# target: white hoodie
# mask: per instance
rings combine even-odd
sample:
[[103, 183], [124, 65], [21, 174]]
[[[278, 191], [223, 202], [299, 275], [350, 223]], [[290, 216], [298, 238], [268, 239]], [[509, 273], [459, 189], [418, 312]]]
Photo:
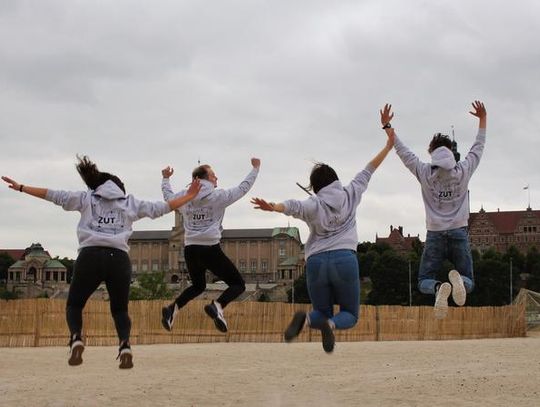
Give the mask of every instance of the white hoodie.
[[454, 229], [467, 226], [469, 216], [468, 193], [468, 183], [479, 164], [484, 148], [486, 136], [486, 129], [479, 129], [475, 142], [464, 160], [456, 163], [452, 151], [445, 147], [440, 147], [431, 152], [432, 163], [421, 162], [418, 157], [405, 146], [396, 135], [394, 147], [396, 152], [405, 165], [417, 179], [420, 183], [426, 216], [426, 226], [428, 231], [441, 231]]
[[109, 180], [102, 184], [95, 190], [79, 191], [75, 192], [58, 190], [48, 190], [45, 199], [60, 206], [67, 211], [80, 211], [81, 217], [77, 229], [77, 234], [79, 242], [79, 250], [85, 247], [94, 246], [113, 247], [129, 253], [128, 240], [132, 233], [132, 223], [144, 217], [157, 218], [171, 211], [169, 204], [164, 202], [139, 201], [131, 195], [126, 195], [114, 182]]
[[356, 175], [349, 185], [343, 187], [340, 181], [335, 181], [322, 189], [315, 195], [303, 201], [293, 200], [287, 200], [283, 202], [284, 208], [284, 214], [303, 220], [309, 225], [310, 233], [305, 248], [305, 258], [321, 252], [343, 249], [357, 250], [358, 240], [356, 225], [356, 209], [360, 202], [363, 193], [367, 188], [371, 176], [375, 170], [369, 163], [366, 168]]
[[[199, 245], [210, 246], [218, 244], [221, 238], [223, 228], [222, 223], [226, 207], [232, 204], [244, 196], [252, 187], [257, 177], [259, 170], [255, 166], [246, 177], [238, 186], [228, 189], [218, 189], [210, 182], [206, 180], [201, 180], [201, 189], [196, 198], [184, 205], [179, 210], [183, 216], [183, 223], [185, 231], [185, 245]], [[171, 189], [169, 178], [162, 178], [162, 191], [164, 199], [167, 200], [185, 195], [186, 189], [176, 194]]]

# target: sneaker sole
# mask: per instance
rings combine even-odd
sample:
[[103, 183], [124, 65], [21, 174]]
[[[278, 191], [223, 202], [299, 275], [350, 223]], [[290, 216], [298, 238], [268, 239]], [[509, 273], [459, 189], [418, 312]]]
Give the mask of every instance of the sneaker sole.
[[226, 333], [228, 329], [224, 322], [220, 319], [219, 320], [218, 315], [217, 313], [213, 307], [207, 304], [204, 308], [205, 313], [211, 318], [212, 318], [215, 325], [218, 330], [223, 333]]
[[449, 279], [452, 286], [452, 297], [457, 306], [463, 306], [466, 301], [466, 290], [464, 286], [463, 280], [460, 274], [455, 270], [449, 271]]
[[133, 363], [132, 361], [133, 357], [131, 353], [124, 353], [120, 355], [120, 361], [119, 368], [122, 369], [129, 369], [133, 368]]
[[161, 323], [162, 321], [162, 325], [167, 331], [171, 331], [172, 329], [172, 325], [169, 325], [168, 321], [167, 312], [168, 311], [167, 307], [163, 307], [162, 310], [162, 318]]
[[78, 344], [73, 347], [73, 348], [71, 352], [71, 355], [67, 363], [71, 366], [76, 366], [81, 365], [83, 361], [82, 356], [82, 355], [84, 351], [84, 345], [82, 344]]
[[335, 338], [334, 333], [330, 326], [326, 322], [321, 329], [322, 339], [322, 344], [323, 348], [326, 353], [332, 353], [334, 349], [335, 343]]
[[448, 312], [448, 299], [450, 295], [452, 290], [452, 286], [448, 283], [443, 283], [440, 287], [436, 299], [434, 307], [434, 314], [436, 319], [441, 319], [445, 318]]
[[284, 333], [284, 339], [286, 342], [290, 342], [300, 334], [305, 323], [306, 317], [306, 313], [300, 311], [296, 312], [287, 328]]

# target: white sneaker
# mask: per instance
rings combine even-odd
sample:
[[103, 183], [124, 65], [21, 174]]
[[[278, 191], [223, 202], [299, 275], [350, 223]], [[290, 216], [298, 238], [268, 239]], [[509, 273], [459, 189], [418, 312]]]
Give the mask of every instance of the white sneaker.
[[204, 307], [206, 314], [212, 318], [216, 327], [219, 331], [224, 333], [228, 331], [227, 323], [225, 319], [223, 314], [223, 310], [220, 304], [216, 301], [212, 301], [212, 302]]
[[464, 286], [463, 280], [459, 272], [455, 270], [451, 270], [448, 275], [450, 282], [452, 285], [452, 297], [457, 306], [463, 306], [466, 301], [466, 290]]
[[449, 282], [445, 282], [440, 285], [438, 290], [436, 296], [434, 307], [434, 315], [436, 319], [441, 319], [445, 318], [448, 312], [448, 299], [452, 291], [452, 287]]

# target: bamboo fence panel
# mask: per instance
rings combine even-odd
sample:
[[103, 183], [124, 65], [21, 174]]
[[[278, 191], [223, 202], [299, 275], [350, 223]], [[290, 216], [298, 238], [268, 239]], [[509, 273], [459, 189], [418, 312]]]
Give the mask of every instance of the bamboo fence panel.
[[[440, 320], [433, 319], [433, 307], [371, 306], [361, 305], [358, 324], [353, 329], [336, 331], [336, 341], [369, 341], [469, 339], [526, 336], [525, 303], [519, 302], [513, 305], [498, 307], [474, 307], [450, 308], [447, 318]], [[131, 301], [128, 308], [132, 320], [131, 343], [136, 344], [231, 342], [283, 342], [283, 333], [295, 311], [309, 311], [310, 304], [293, 304], [270, 302], [233, 302], [227, 308], [225, 314], [230, 330], [225, 334], [219, 332], [203, 310], [206, 301], [192, 301], [178, 312], [171, 332], [166, 331], [161, 324], [161, 309], [168, 302], [158, 300], [154, 301]], [[0, 301], [0, 347], [55, 346], [67, 344], [69, 335], [65, 319], [65, 301], [53, 299], [23, 299], [25, 300]], [[89, 301], [83, 313], [83, 331], [87, 345], [116, 345], [118, 341], [108, 301]], [[303, 342], [320, 341], [320, 331], [305, 328], [296, 340]]]

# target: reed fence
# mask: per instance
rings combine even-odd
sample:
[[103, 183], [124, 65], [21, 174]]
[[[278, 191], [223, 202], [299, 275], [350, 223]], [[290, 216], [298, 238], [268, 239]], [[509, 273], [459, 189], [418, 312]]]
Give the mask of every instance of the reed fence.
[[[373, 306], [361, 305], [359, 324], [350, 330], [336, 331], [336, 341], [371, 341], [426, 340], [520, 337], [526, 335], [525, 306], [522, 302], [512, 305], [497, 307], [474, 307], [450, 308], [448, 316], [442, 320], [433, 319], [433, 307]], [[293, 304], [269, 302], [233, 302], [227, 308], [225, 313], [230, 331], [225, 334], [218, 332], [213, 323], [203, 311], [204, 301], [192, 301], [177, 314], [172, 332], [165, 331], [161, 324], [161, 309], [167, 302], [157, 301], [130, 301], [129, 310], [132, 321], [131, 342], [135, 344], [226, 342], [283, 342], [283, 332], [296, 310], [309, 310], [309, 304]], [[68, 332], [65, 320], [65, 300], [47, 299], [0, 301], [0, 347], [56, 346], [67, 344]], [[87, 345], [117, 345], [117, 338], [108, 303], [104, 301], [88, 301], [83, 314], [84, 326], [83, 331]], [[305, 329], [299, 336], [298, 341], [320, 341], [320, 334], [315, 330]]]

